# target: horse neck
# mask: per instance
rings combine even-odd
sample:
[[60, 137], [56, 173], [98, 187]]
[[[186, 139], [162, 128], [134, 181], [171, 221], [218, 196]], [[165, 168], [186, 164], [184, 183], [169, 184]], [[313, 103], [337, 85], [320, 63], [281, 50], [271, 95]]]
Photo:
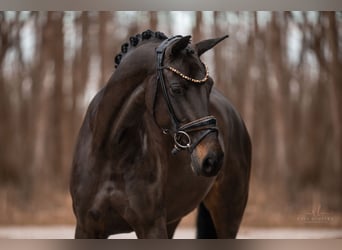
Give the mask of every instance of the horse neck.
[[[93, 147], [97, 149], [105, 145], [107, 138], [109, 138], [113, 135], [112, 128], [113, 126], [119, 128], [120, 126], [115, 124], [123, 124], [123, 121], [127, 121], [127, 117], [131, 117], [124, 114], [123, 109], [127, 112], [130, 111], [129, 107], [134, 107], [131, 105], [137, 101], [142, 102], [142, 96], [141, 89], [137, 92], [138, 87], [142, 86], [146, 79], [152, 75], [155, 70], [155, 53], [153, 44], [149, 45], [145, 44], [128, 53], [108, 82], [104, 89], [103, 95], [98, 107], [95, 118], [93, 134]], [[134, 98], [129, 98], [133, 94]], [[133, 121], [137, 117], [132, 117]], [[139, 99], [134, 100], [135, 97]]]

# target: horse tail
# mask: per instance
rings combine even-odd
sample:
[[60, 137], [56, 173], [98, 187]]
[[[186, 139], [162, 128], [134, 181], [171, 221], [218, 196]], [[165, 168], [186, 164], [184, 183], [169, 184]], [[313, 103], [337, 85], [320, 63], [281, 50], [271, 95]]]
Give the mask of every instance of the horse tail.
[[204, 202], [201, 202], [198, 208], [197, 218], [196, 225], [197, 229], [197, 233], [196, 238], [199, 239], [216, 239], [217, 235], [213, 221], [209, 212], [203, 203]]

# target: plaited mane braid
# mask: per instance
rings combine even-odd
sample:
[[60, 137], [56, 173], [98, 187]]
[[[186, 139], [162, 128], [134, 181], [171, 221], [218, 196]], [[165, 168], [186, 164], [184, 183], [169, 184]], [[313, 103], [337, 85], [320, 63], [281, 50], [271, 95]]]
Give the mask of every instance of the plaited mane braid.
[[150, 30], [146, 30], [140, 34], [138, 34], [129, 38], [129, 42], [122, 44], [121, 48], [121, 52], [116, 55], [114, 60], [115, 66], [115, 68], [117, 68], [121, 61], [121, 60], [123, 57], [130, 49], [135, 47], [140, 43], [147, 40], [154, 39], [164, 40], [168, 38], [164, 33], [158, 31], [154, 32]]

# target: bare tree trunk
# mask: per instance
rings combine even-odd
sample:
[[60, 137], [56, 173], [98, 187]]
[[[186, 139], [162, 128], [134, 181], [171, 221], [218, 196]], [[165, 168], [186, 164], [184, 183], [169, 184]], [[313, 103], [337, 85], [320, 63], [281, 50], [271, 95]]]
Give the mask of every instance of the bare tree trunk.
[[149, 29], [153, 31], [156, 31], [157, 30], [158, 20], [158, 12], [154, 11], [150, 11], [149, 14]]
[[[222, 76], [225, 71], [224, 67], [226, 66], [224, 63], [222, 56], [222, 51], [220, 46], [217, 46], [214, 51], [213, 49], [214, 57], [214, 65], [215, 63], [214, 77], [216, 85], [219, 89], [224, 90], [227, 83], [224, 82]], [[214, 28], [214, 36], [218, 38], [221, 34], [220, 25], [220, 14], [218, 11], [214, 11], [214, 24], [213, 22]]]
[[[0, 172], [0, 179], [1, 184], [5, 184], [8, 182], [17, 182], [20, 177], [20, 173], [16, 171], [16, 167], [11, 156], [12, 156], [11, 150], [13, 146], [13, 137], [14, 133], [13, 128], [13, 113], [11, 105], [8, 94], [5, 87], [5, 82], [1, 73], [0, 74], [0, 116], [2, 121], [0, 123], [0, 165], [1, 163]], [[1, 63], [2, 58], [0, 58], [0, 71], [2, 67]]]
[[11, 107], [9, 97], [6, 90], [5, 82], [3, 78], [3, 74], [2, 70], [4, 58], [10, 46], [8, 30], [8, 23], [4, 22], [5, 14], [2, 10], [0, 13], [0, 43], [1, 47], [0, 52], [0, 116], [2, 121], [0, 123], [0, 164], [2, 165], [0, 169], [0, 176], [1, 184], [6, 184], [7, 181], [12, 181], [12, 179], [15, 175], [13, 167], [10, 159], [9, 158], [9, 151], [11, 147], [11, 140], [10, 138], [12, 134], [11, 130], [12, 124]]
[[1, 116], [0, 128], [0, 184], [8, 184], [15, 183], [16, 185], [21, 184], [22, 176], [18, 167], [18, 161], [20, 158], [16, 155], [21, 152], [14, 152], [13, 150], [17, 145], [16, 140], [17, 134], [15, 133], [16, 117], [16, 111], [11, 98], [12, 97], [10, 89], [4, 78], [3, 73], [3, 68], [5, 64], [5, 57], [8, 51], [13, 48], [15, 42], [11, 34], [13, 30], [18, 29], [16, 21], [9, 22], [5, 20], [5, 12], [0, 11], [0, 16], [0, 85], [0, 118]]
[[50, 123], [49, 125], [51, 137], [46, 141], [47, 145], [51, 145], [51, 149], [50, 154], [52, 175], [60, 177], [66, 169], [64, 169], [65, 157], [63, 147], [64, 138], [63, 134], [64, 122], [63, 124], [64, 112], [63, 80], [64, 66], [64, 45], [63, 22], [63, 13], [57, 12], [49, 12], [48, 14], [47, 25], [51, 28], [49, 40], [50, 44], [50, 54], [54, 67], [54, 74], [53, 87], [51, 95], [51, 106]]
[[199, 41], [203, 39], [203, 36], [201, 28], [203, 27], [203, 16], [202, 11], [196, 11], [195, 16], [195, 23], [192, 31], [193, 37], [193, 41]]
[[31, 66], [29, 75], [32, 82], [30, 104], [29, 102], [30, 109], [31, 129], [32, 145], [26, 147], [32, 147], [32, 167], [31, 174], [33, 177], [33, 192], [38, 192], [42, 189], [42, 185], [46, 185], [46, 179], [50, 170], [50, 161], [47, 155], [49, 147], [44, 143], [46, 143], [45, 139], [48, 133], [49, 121], [48, 117], [49, 111], [48, 99], [44, 94], [44, 80], [49, 63], [49, 34], [50, 27], [40, 21], [47, 17], [47, 13], [41, 12], [32, 12], [30, 17], [34, 19], [34, 25], [33, 32], [35, 33], [36, 43], [34, 50], [36, 55]]
[[247, 64], [248, 71], [247, 78], [245, 84], [245, 90], [243, 96], [244, 101], [243, 110], [244, 117], [247, 122], [247, 126], [252, 138], [254, 133], [253, 122], [253, 113], [255, 105], [256, 85], [259, 80], [260, 76], [260, 70], [257, 65], [255, 45], [259, 40], [258, 27], [257, 13], [254, 11], [253, 16], [254, 23], [253, 21], [251, 32], [250, 30], [249, 37], [247, 43], [247, 55], [249, 56]]
[[[261, 184], [270, 183], [274, 180], [274, 171], [272, 167], [276, 164], [275, 156], [274, 135], [275, 134], [274, 127], [274, 119], [272, 110], [273, 106], [271, 89], [268, 77], [270, 73], [268, 65], [268, 60], [265, 55], [266, 50], [256, 50], [256, 62], [260, 71], [260, 79], [256, 81], [255, 92], [255, 96], [253, 118], [253, 124], [254, 130], [252, 140], [254, 150], [253, 151], [253, 168], [255, 172], [255, 175]], [[259, 33], [262, 45], [265, 46], [265, 31]], [[270, 191], [269, 189], [264, 191]], [[263, 188], [268, 188], [268, 184], [267, 187]]]
[[271, 76], [270, 83], [272, 86], [273, 92], [274, 114], [273, 112], [276, 135], [274, 142], [274, 147], [276, 147], [276, 155], [278, 164], [277, 164], [276, 168], [279, 174], [284, 177], [288, 175], [288, 166], [287, 147], [288, 143], [287, 139], [288, 133], [287, 127], [288, 111], [289, 95], [288, 82], [287, 69], [283, 62], [285, 51], [282, 38], [284, 35], [285, 30], [282, 30], [280, 26], [281, 18], [279, 13], [273, 12], [269, 29], [269, 50], [271, 61], [269, 66], [271, 69]]
[[[340, 52], [338, 46], [338, 29], [336, 23], [336, 16], [335, 12], [327, 12], [323, 14], [328, 18], [329, 27], [327, 30], [327, 35], [329, 47], [330, 48], [331, 60], [328, 65], [329, 69], [329, 73], [331, 77], [331, 81], [329, 81], [330, 99], [331, 103], [332, 117], [336, 142], [336, 145], [338, 149], [337, 151], [340, 156], [342, 156], [342, 134], [341, 130], [342, 118], [342, 85], [341, 87], [342, 79], [342, 74], [341, 70], [342, 66], [342, 62], [340, 61], [339, 56]], [[337, 165], [341, 165], [340, 161]], [[338, 160], [341, 161], [341, 159]]]
[[[76, 134], [79, 128], [80, 120], [84, 114], [79, 114], [82, 110], [80, 106], [80, 101], [85, 91], [87, 84], [89, 76], [89, 67], [90, 61], [89, 42], [90, 36], [89, 31], [90, 25], [89, 16], [87, 12], [82, 12], [81, 16], [76, 20], [76, 26], [80, 26], [81, 30], [81, 47], [76, 51], [75, 56], [73, 60], [73, 65], [72, 88], [72, 106], [71, 110], [72, 130], [74, 135]], [[101, 68], [101, 72], [105, 70], [103, 66]], [[105, 32], [105, 26], [104, 29], [102, 32]]]
[[112, 61], [113, 56], [110, 56], [112, 51], [109, 51], [109, 48], [108, 43], [112, 43], [110, 36], [108, 36], [107, 30], [107, 26], [109, 21], [112, 17], [111, 13], [105, 12], [100, 12], [99, 15], [99, 40], [98, 45], [99, 43], [100, 65], [100, 82], [99, 86], [104, 86], [109, 76], [109, 69], [113, 69], [113, 59]]
[[[335, 156], [336, 154], [335, 160], [332, 171], [338, 175], [340, 175], [342, 179], [342, 133], [341, 129], [342, 119], [342, 85], [341, 87], [342, 79], [342, 66], [341, 57], [338, 56], [342, 54], [339, 48], [339, 39], [338, 28], [336, 22], [337, 17], [335, 12], [326, 12], [324, 14], [328, 20], [329, 27], [327, 30], [327, 37], [331, 56], [331, 60], [328, 65], [328, 69], [331, 77], [330, 81], [328, 82], [330, 98], [329, 97], [331, 113], [334, 134]], [[342, 206], [342, 199], [340, 195], [339, 199], [336, 203], [337, 208]], [[339, 186], [340, 194], [342, 193], [342, 185], [340, 181], [338, 182]]]

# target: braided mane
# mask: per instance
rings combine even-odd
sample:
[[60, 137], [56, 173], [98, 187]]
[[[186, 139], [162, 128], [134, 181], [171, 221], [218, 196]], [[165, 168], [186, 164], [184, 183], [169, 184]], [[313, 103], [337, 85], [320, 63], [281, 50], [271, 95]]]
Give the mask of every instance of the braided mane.
[[115, 66], [115, 68], [117, 68], [121, 61], [121, 60], [123, 57], [130, 49], [135, 47], [142, 42], [148, 40], [155, 38], [154, 39], [164, 40], [168, 38], [164, 33], [157, 31], [158, 32], [154, 32], [150, 30], [146, 30], [140, 34], [138, 34], [129, 38], [129, 42], [127, 42], [121, 45], [121, 52], [116, 55], [114, 60]]

